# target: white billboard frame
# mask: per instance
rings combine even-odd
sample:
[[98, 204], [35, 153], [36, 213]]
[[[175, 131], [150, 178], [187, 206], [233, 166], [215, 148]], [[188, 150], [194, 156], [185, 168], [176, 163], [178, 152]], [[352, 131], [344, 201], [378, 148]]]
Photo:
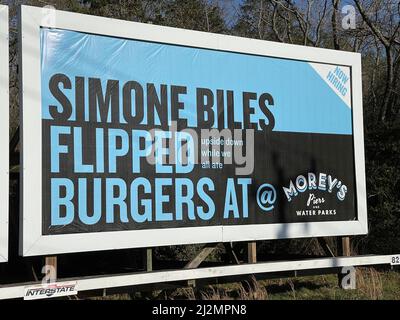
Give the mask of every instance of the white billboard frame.
[[9, 205], [9, 49], [8, 6], [4, 5], [0, 5], [0, 69], [6, 71], [1, 74], [0, 83], [0, 146], [1, 150], [0, 163], [0, 262], [8, 262], [8, 233]]
[[[48, 8], [20, 6], [20, 44], [21, 108], [22, 112], [21, 139], [23, 146], [21, 164], [22, 197], [21, 212], [22, 229], [20, 233], [20, 255], [29, 256], [92, 251], [185, 244], [219, 242], [244, 241], [291, 238], [359, 235], [368, 233], [366, 195], [364, 147], [361, 73], [361, 54], [279, 43], [152, 25], [54, 10], [50, 13]], [[40, 27], [62, 29], [114, 37], [241, 53], [347, 66], [351, 68], [352, 82], [354, 149], [358, 220], [350, 221], [321, 222], [228, 226], [215, 226], [121, 231], [60, 235], [42, 235], [42, 193], [41, 106]]]

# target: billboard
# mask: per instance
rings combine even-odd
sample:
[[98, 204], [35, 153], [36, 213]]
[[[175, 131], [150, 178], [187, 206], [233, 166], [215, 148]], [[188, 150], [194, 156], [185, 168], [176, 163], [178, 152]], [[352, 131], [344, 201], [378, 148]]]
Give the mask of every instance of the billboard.
[[51, 10], [21, 6], [21, 25], [23, 153], [22, 255], [34, 255], [181, 244], [363, 234], [367, 232], [361, 88], [361, 59], [359, 54], [283, 44], [137, 23]]
[[4, 5], [0, 5], [0, 68], [1, 72], [0, 83], [0, 163], [0, 262], [6, 262], [8, 259], [8, 217], [9, 211], [8, 207], [9, 199], [9, 117], [9, 64], [8, 31], [8, 7]]

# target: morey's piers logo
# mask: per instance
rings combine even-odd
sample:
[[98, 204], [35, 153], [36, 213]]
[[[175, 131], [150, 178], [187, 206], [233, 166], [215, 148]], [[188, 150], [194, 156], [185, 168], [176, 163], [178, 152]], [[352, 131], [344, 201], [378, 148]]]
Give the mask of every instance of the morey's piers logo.
[[298, 175], [295, 180], [290, 180], [288, 187], [283, 187], [283, 191], [288, 202], [292, 202], [298, 195], [307, 192], [308, 196], [305, 205], [302, 209], [296, 210], [296, 216], [329, 216], [336, 215], [337, 213], [335, 208], [326, 208], [326, 196], [335, 197], [341, 202], [345, 200], [348, 189], [346, 185], [339, 179], [329, 174], [323, 173], [322, 172], [318, 174], [310, 172], [306, 175]]

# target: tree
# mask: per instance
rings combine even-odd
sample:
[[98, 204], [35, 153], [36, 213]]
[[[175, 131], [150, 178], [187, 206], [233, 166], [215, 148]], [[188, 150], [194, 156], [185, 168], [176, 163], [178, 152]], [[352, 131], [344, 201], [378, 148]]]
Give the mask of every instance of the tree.
[[316, 2], [313, 0], [308, 0], [305, 6], [296, 6], [293, 1], [287, 0], [247, 0], [241, 5], [238, 22], [234, 30], [240, 35], [259, 38], [259, 39], [314, 46], [321, 46], [323, 39], [324, 27], [327, 23], [328, 5], [328, 0]]
[[392, 109], [398, 99], [399, 94], [395, 90], [396, 83], [399, 78], [400, 47], [400, 1], [395, 4], [389, 1], [384, 4], [374, 1], [366, 10], [359, 0], [354, 0], [363, 20], [368, 26], [376, 38], [384, 48], [386, 60], [386, 73], [385, 90], [383, 96], [383, 102], [379, 113], [379, 117], [382, 122], [386, 121], [388, 116], [392, 116], [399, 112]]
[[221, 33], [225, 33], [227, 30], [222, 12], [219, 6], [210, 2], [203, 0], [170, 0], [165, 2], [164, 11], [165, 12], [162, 18], [161, 23], [165, 25], [188, 29], [211, 32]]

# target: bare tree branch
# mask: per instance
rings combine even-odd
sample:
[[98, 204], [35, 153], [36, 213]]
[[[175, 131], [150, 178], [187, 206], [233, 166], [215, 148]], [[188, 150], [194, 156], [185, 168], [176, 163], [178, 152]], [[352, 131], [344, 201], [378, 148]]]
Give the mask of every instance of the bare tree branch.
[[315, 45], [318, 46], [319, 46], [319, 44], [321, 36], [321, 27], [324, 21], [326, 15], [327, 9], [327, 0], [325, 0], [324, 3], [323, 11], [322, 12], [322, 16], [320, 13], [319, 18], [319, 19], [316, 30], [316, 38]]
[[338, 8], [340, 4], [340, 0], [332, 0], [332, 4], [333, 8], [331, 20], [333, 35], [333, 41], [334, 49], [339, 50], [340, 50], [340, 46], [338, 38], [337, 18]]
[[280, 35], [276, 25], [278, 7], [275, 3], [272, 19], [272, 28], [274, 33], [276, 37], [280, 42], [284, 42], [284, 40]]
[[262, 19], [263, 11], [263, 0], [260, 0], [259, 18], [258, 26], [259, 38], [262, 39], [263, 39], [262, 25], [263, 17]]
[[390, 47], [390, 42], [389, 40], [382, 32], [371, 20], [365, 10], [362, 5], [361, 5], [359, 0], [354, 0], [355, 3], [364, 21], [365, 21], [372, 31], [378, 38], [382, 43], [385, 47]]

